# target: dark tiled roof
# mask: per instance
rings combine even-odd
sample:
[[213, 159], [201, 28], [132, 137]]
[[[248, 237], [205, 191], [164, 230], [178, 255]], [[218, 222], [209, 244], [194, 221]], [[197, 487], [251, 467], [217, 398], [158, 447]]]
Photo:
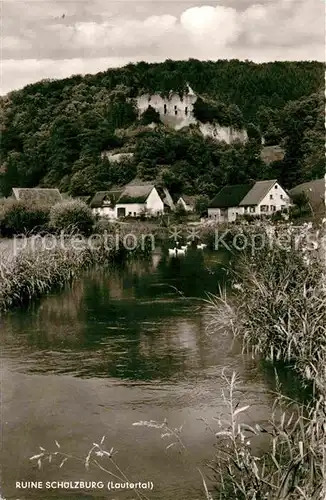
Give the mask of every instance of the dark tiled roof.
[[111, 200], [111, 204], [112, 208], [115, 205], [122, 194], [123, 190], [123, 188], [116, 188], [108, 191], [101, 191], [96, 193], [91, 201], [90, 206], [93, 208], [99, 208], [103, 206], [103, 203], [105, 199]]
[[226, 208], [238, 206], [253, 186], [253, 183], [249, 184], [229, 185], [222, 188], [220, 191], [209, 204], [209, 208]]

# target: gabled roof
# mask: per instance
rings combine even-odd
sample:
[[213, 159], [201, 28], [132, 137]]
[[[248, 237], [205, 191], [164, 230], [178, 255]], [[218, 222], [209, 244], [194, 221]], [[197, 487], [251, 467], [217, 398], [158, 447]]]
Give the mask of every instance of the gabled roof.
[[310, 202], [313, 206], [317, 207], [321, 205], [325, 205], [326, 183], [326, 178], [315, 180], [301, 184], [296, 186], [290, 190], [290, 196], [294, 196], [300, 193], [305, 193], [308, 198]]
[[250, 190], [238, 205], [242, 206], [258, 205], [260, 202], [268, 193], [277, 181], [276, 179], [273, 180], [257, 181]]
[[192, 206], [194, 206], [197, 198], [196, 196], [186, 195], [181, 195], [179, 199], [183, 199], [186, 204]]
[[121, 195], [123, 191], [123, 188], [112, 188], [111, 190], [105, 191], [101, 191], [96, 193], [91, 201], [90, 206], [93, 208], [99, 208], [103, 206], [103, 203], [106, 198], [110, 199], [112, 207], [116, 204]]
[[54, 188], [12, 188], [12, 193], [15, 199], [32, 203], [36, 203], [42, 205], [53, 205], [57, 203], [62, 201], [62, 196], [59, 190]]
[[250, 190], [252, 189], [253, 183], [249, 184], [229, 185], [222, 188], [219, 192], [213, 199], [210, 203], [208, 208], [227, 208], [239, 206], [240, 203]]
[[172, 211], [174, 208], [174, 203], [172, 198], [167, 188], [165, 187], [155, 185], [155, 187], [157, 191], [165, 206], [169, 207]]
[[123, 192], [118, 201], [119, 204], [134, 203], [145, 203], [149, 195], [155, 186], [152, 184], [146, 184], [148, 183], [140, 185], [128, 184], [123, 191]]

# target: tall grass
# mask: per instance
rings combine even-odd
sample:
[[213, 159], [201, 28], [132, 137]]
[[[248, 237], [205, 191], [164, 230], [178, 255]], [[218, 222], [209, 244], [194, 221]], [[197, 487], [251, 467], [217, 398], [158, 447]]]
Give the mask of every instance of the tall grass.
[[237, 285], [232, 310], [232, 321], [230, 325], [235, 335], [242, 337], [244, 349], [254, 355], [259, 355], [272, 362], [280, 360], [291, 363], [304, 379], [313, 379], [317, 389], [325, 394], [326, 386], [326, 292], [322, 266], [318, 259], [313, 259], [308, 266], [299, 253], [290, 253], [277, 249], [261, 252], [257, 258], [245, 257], [242, 261], [242, 271], [237, 277]]
[[[215, 459], [208, 464], [216, 479], [216, 498], [226, 500], [269, 500], [326, 500], [326, 410], [324, 400], [320, 397], [312, 404], [306, 407], [280, 396], [276, 399], [272, 416], [268, 425], [263, 428], [259, 424], [250, 426], [241, 422], [241, 414], [248, 410], [248, 406], [240, 406], [236, 396], [238, 380], [234, 374], [229, 378], [225, 377], [229, 389], [223, 394], [228, 416], [219, 422], [220, 430], [216, 431], [217, 447]], [[254, 452], [257, 442], [265, 437], [264, 451]]]
[[[125, 261], [131, 256], [147, 256], [151, 250], [149, 240], [145, 240], [144, 246], [141, 240], [137, 241], [135, 247], [128, 250], [125, 244], [124, 233], [116, 236], [112, 235], [111, 242], [106, 241], [98, 235], [96, 244], [93, 240], [91, 244], [84, 244], [86, 240], [79, 240], [82, 244], [78, 246], [74, 237], [68, 237], [63, 240], [51, 238], [51, 244], [47, 245], [45, 237], [39, 240], [30, 239], [25, 247], [14, 253], [12, 242], [6, 246], [2, 243], [0, 247], [0, 312], [4, 312], [12, 307], [24, 304], [53, 290], [64, 286], [77, 276], [87, 267]], [[33, 240], [33, 245], [29, 244]]]
[[[326, 305], [325, 264], [320, 258], [320, 250], [307, 252], [305, 246], [296, 249], [282, 248], [277, 245], [258, 250], [253, 254], [245, 253], [240, 260], [237, 270], [233, 274], [233, 296], [211, 296], [208, 300], [208, 312], [211, 317], [211, 326], [215, 328], [223, 326], [232, 330], [234, 335], [242, 339], [244, 351], [273, 363], [280, 360], [291, 366], [300, 378], [302, 386], [313, 385], [312, 400], [308, 403], [296, 402], [277, 396], [271, 421], [268, 429], [245, 426], [239, 422], [239, 416], [247, 407], [240, 408], [235, 398], [236, 378], [231, 378], [225, 401], [229, 409], [229, 418], [221, 424], [221, 430], [217, 433], [218, 447], [215, 464], [209, 464], [218, 476], [218, 498], [223, 499], [255, 500], [272, 499], [326, 499]], [[268, 440], [267, 452], [259, 456], [254, 456], [250, 440], [263, 433]]]

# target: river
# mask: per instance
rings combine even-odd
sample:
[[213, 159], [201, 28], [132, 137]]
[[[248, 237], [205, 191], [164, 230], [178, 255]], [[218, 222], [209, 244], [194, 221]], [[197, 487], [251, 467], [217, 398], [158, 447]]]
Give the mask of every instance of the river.
[[[76, 457], [85, 457], [93, 442], [99, 442], [104, 434], [106, 450], [116, 449], [115, 459], [130, 482], [153, 482], [153, 490], [145, 493], [152, 500], [195, 500], [204, 498], [199, 468], [206, 474], [205, 461], [214, 457], [214, 436], [203, 420], [215, 429], [215, 419], [226, 413], [221, 391], [226, 387], [221, 370], [236, 371], [240, 377], [239, 400], [250, 407], [243, 417], [247, 423], [264, 423], [270, 418], [272, 401], [270, 381], [257, 362], [243, 357], [227, 332], [209, 332], [204, 299], [206, 292], [216, 292], [219, 285], [227, 284], [227, 255], [192, 250], [186, 256], [178, 259], [169, 258], [165, 252], [154, 254], [151, 262], [131, 262], [121, 268], [88, 271], [77, 281], [62, 291], [46, 297], [26, 310], [14, 310], [1, 319], [2, 389], [2, 494], [6, 500], [87, 499], [131, 499], [136, 497], [131, 491], [109, 492], [99, 487], [90, 490], [46, 489], [46, 481], [108, 481], [112, 478], [99, 469], [86, 470], [83, 463], [71, 458], [60, 469], [57, 461], [43, 463], [41, 469], [29, 458], [40, 452], [40, 446], [57, 452], [56, 440], [61, 450]], [[181, 437], [185, 450], [176, 445], [167, 449], [172, 439], [161, 437], [160, 429], [135, 426], [134, 422], [155, 420], [161, 422], [165, 419], [173, 429], [182, 426]], [[41, 488], [18, 489], [15, 482], [36, 481], [42, 482]]]

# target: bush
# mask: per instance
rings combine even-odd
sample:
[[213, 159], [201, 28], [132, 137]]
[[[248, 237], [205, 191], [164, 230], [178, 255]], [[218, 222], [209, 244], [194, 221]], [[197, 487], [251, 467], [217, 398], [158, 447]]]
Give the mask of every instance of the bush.
[[50, 227], [56, 231], [62, 231], [72, 233], [79, 233], [85, 235], [89, 235], [92, 231], [93, 226], [95, 222], [95, 218], [92, 213], [90, 207], [80, 200], [71, 200], [67, 201], [61, 202], [53, 206], [50, 212]]
[[0, 231], [2, 236], [10, 237], [14, 235], [41, 232], [42, 230], [46, 230], [49, 219], [49, 208], [42, 206], [36, 206], [26, 202], [9, 199], [3, 202], [0, 207]]
[[102, 217], [104, 218], [99, 218], [95, 223], [93, 227], [93, 230], [94, 234], [114, 233], [117, 229], [119, 226], [119, 224], [111, 219], [106, 218]]
[[197, 213], [202, 217], [207, 216], [209, 201], [210, 201], [207, 195], [201, 195], [196, 199], [195, 206], [196, 213]]

